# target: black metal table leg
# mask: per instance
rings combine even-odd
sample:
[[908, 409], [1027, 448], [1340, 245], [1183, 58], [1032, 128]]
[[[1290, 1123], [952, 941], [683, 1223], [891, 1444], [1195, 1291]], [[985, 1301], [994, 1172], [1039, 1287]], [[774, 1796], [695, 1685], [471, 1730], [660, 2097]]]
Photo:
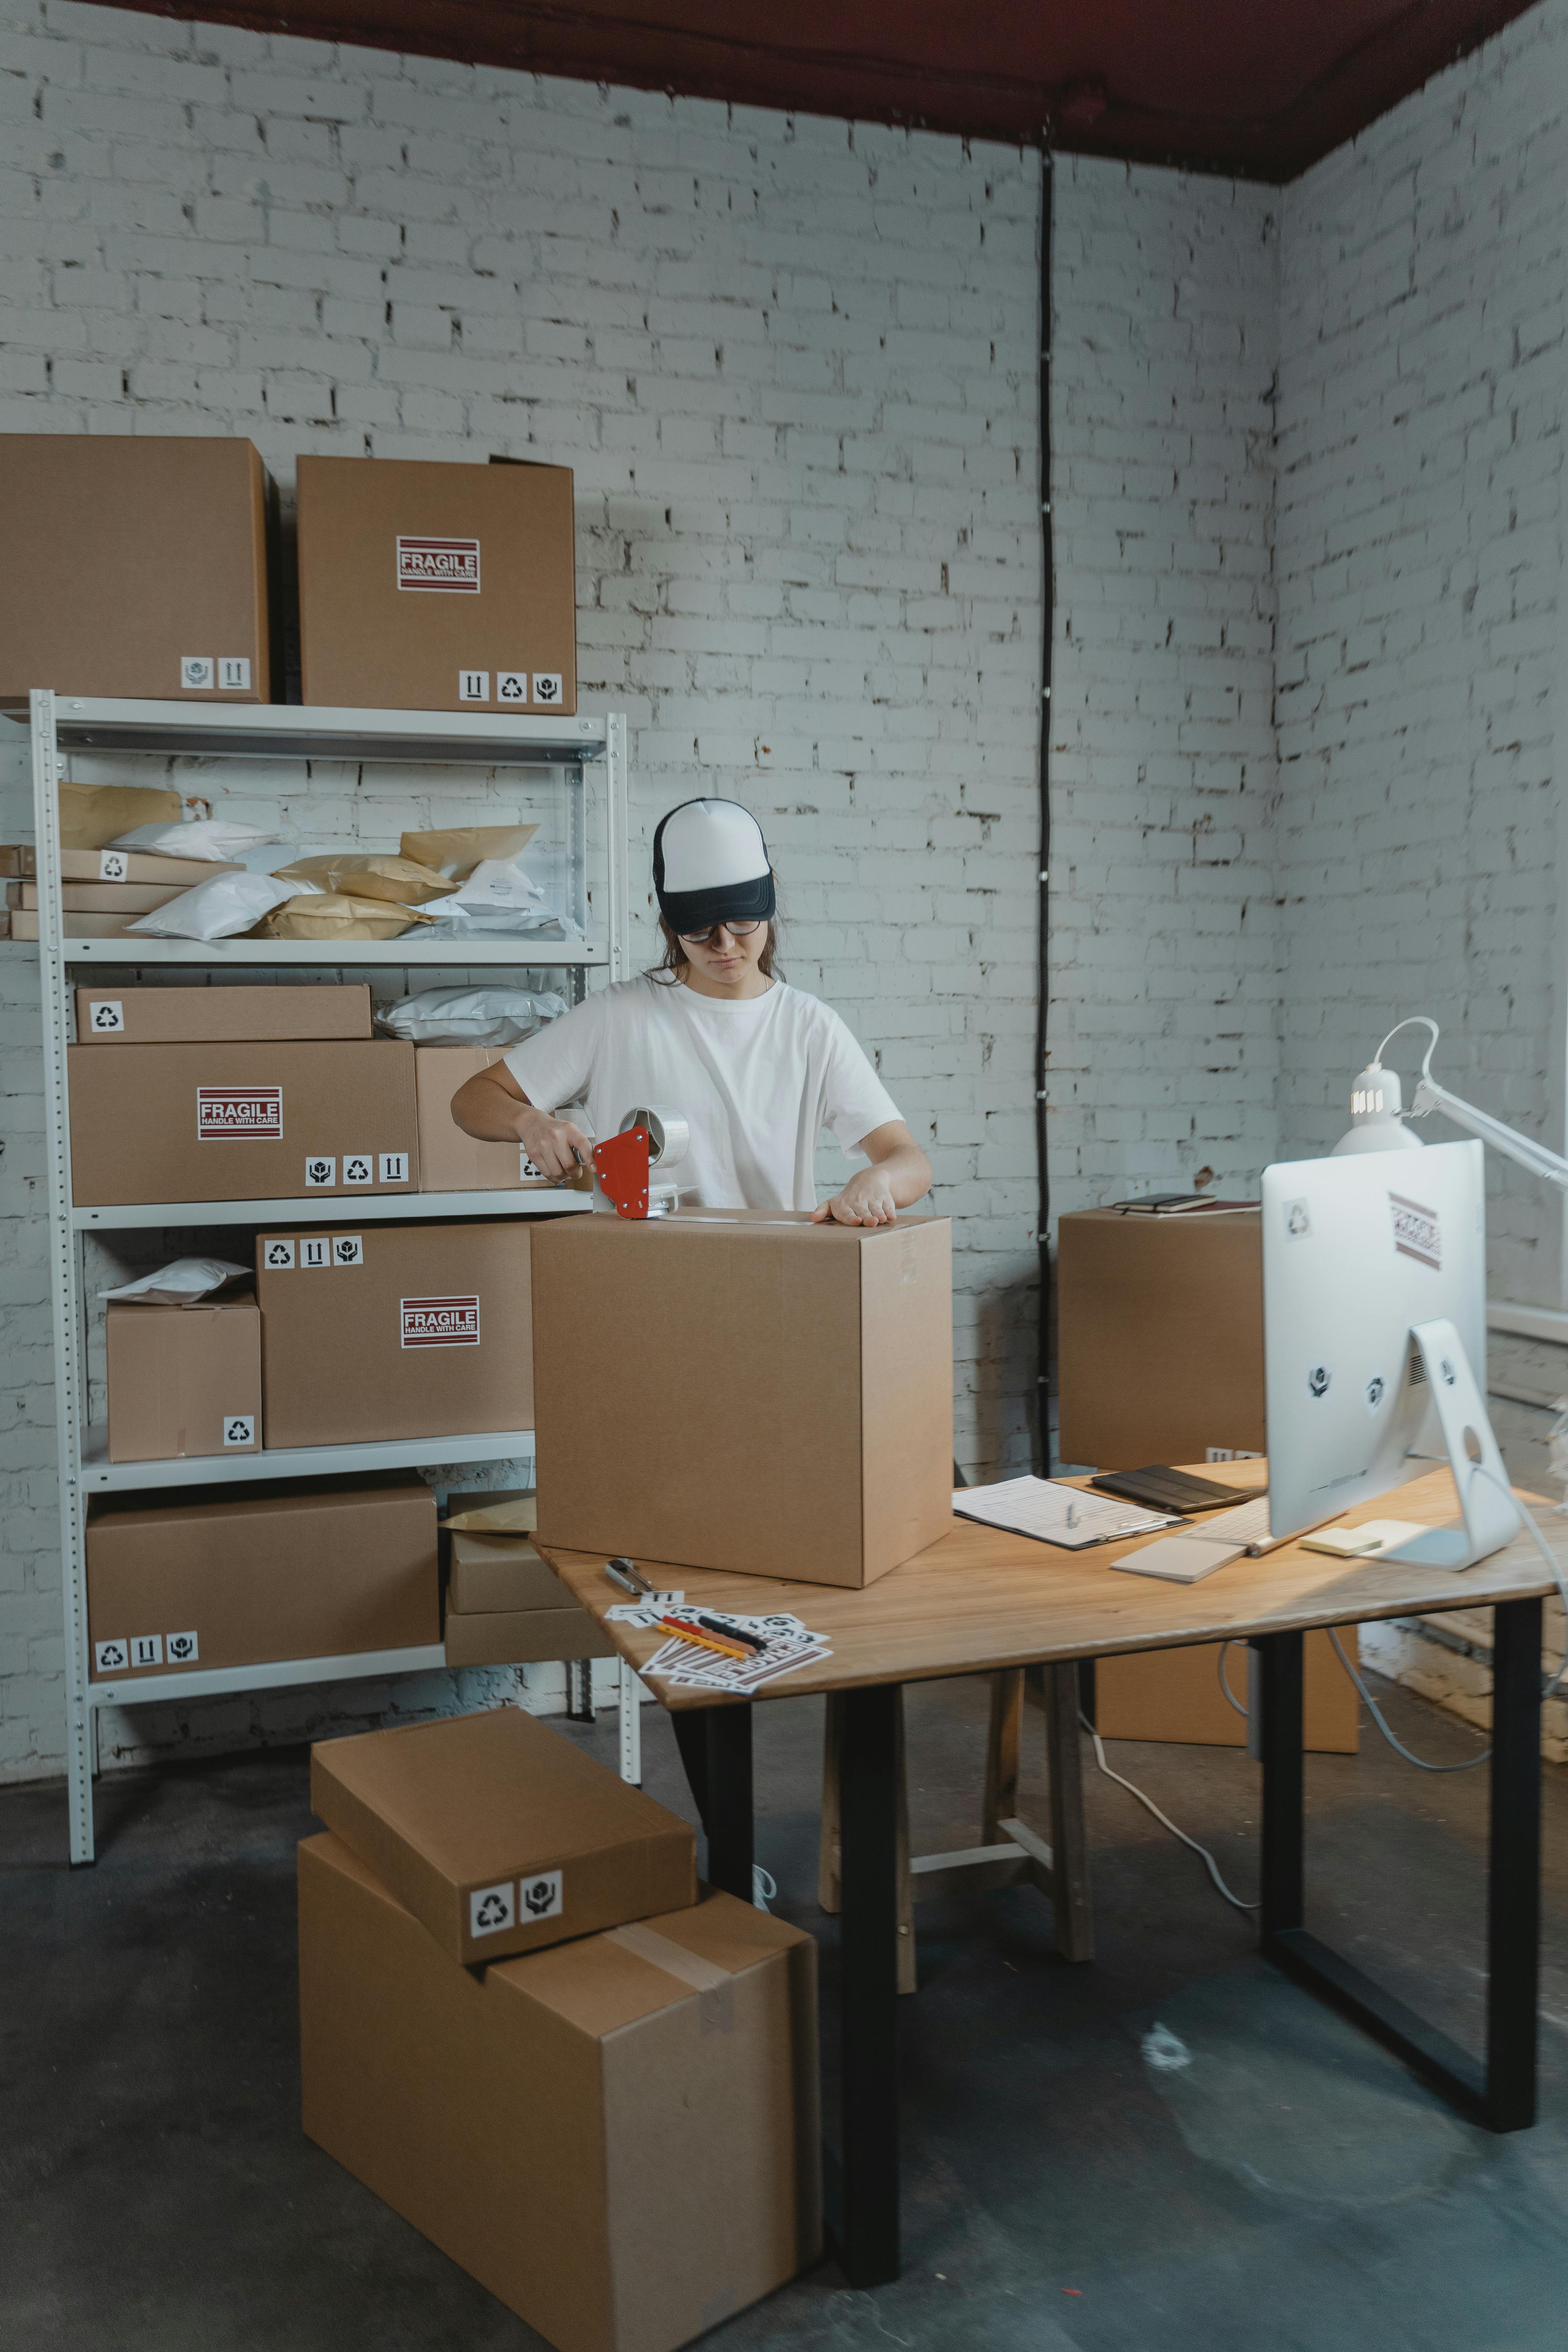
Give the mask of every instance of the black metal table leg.
[[708, 1876], [710, 1884], [750, 1904], [752, 1900], [753, 1820], [752, 1711], [750, 1703], [705, 1708], [701, 1717], [706, 1736], [704, 1824], [708, 1840]]
[[1262, 1820], [1260, 1925], [1265, 1942], [1281, 1931], [1300, 1928], [1304, 1911], [1303, 1637], [1288, 1632], [1252, 1642], [1257, 1659], [1261, 1717]]
[[708, 1801], [708, 1748], [707, 1711], [693, 1710], [672, 1711], [670, 1717], [679, 1752], [691, 1794], [705, 1831], [707, 1824]]
[[840, 2263], [850, 2284], [860, 2289], [893, 2281], [900, 2275], [898, 2016], [897, 1931], [898, 1686], [883, 1685], [845, 1693], [840, 1764], [841, 1861], [842, 2210], [837, 2231]]
[[1530, 2127], [1535, 2119], [1540, 1912], [1540, 1849], [1542, 1790], [1540, 1743], [1542, 1601], [1534, 1599], [1499, 1604], [1494, 1612], [1492, 1740], [1488, 1924], [1489, 1970], [1486, 2092], [1491, 2128], [1500, 2132]]

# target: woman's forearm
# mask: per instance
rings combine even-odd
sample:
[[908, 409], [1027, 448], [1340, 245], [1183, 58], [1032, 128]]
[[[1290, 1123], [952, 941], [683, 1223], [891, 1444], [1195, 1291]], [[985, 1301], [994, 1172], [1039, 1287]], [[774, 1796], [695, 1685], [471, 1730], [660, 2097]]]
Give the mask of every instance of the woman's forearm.
[[464, 1132], [480, 1140], [510, 1141], [519, 1139], [521, 1118], [531, 1107], [520, 1091], [513, 1093], [497, 1080], [488, 1069], [469, 1079], [455, 1093], [450, 1105], [452, 1119]]

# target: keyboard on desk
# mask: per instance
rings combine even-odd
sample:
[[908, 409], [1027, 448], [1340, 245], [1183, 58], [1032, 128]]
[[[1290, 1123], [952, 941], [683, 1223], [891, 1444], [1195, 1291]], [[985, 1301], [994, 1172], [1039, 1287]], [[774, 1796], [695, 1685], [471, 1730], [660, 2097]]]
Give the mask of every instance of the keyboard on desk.
[[1194, 1522], [1191, 1531], [1212, 1540], [1231, 1542], [1248, 1549], [1269, 1546], [1271, 1536], [1268, 1498], [1266, 1493], [1231, 1509], [1205, 1515], [1201, 1521]]

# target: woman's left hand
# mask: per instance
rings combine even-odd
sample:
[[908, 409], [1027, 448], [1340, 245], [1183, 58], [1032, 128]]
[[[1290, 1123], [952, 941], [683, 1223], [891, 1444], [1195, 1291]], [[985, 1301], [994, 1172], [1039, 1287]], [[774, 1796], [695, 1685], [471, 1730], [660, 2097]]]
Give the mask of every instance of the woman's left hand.
[[821, 1204], [812, 1213], [812, 1223], [836, 1222], [850, 1225], [879, 1225], [896, 1221], [898, 1209], [892, 1180], [883, 1168], [875, 1166], [858, 1171], [838, 1195]]

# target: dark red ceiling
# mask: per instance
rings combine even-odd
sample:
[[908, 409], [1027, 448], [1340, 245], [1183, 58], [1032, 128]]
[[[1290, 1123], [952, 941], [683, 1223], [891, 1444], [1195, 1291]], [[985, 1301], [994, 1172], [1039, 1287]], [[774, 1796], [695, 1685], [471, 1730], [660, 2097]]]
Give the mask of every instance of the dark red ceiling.
[[1026, 142], [1044, 132], [1062, 150], [1185, 165], [1277, 182], [1287, 181], [1520, 14], [1529, 0], [1061, 0], [1052, 8], [1036, 0], [119, 0], [157, 13], [721, 100]]

